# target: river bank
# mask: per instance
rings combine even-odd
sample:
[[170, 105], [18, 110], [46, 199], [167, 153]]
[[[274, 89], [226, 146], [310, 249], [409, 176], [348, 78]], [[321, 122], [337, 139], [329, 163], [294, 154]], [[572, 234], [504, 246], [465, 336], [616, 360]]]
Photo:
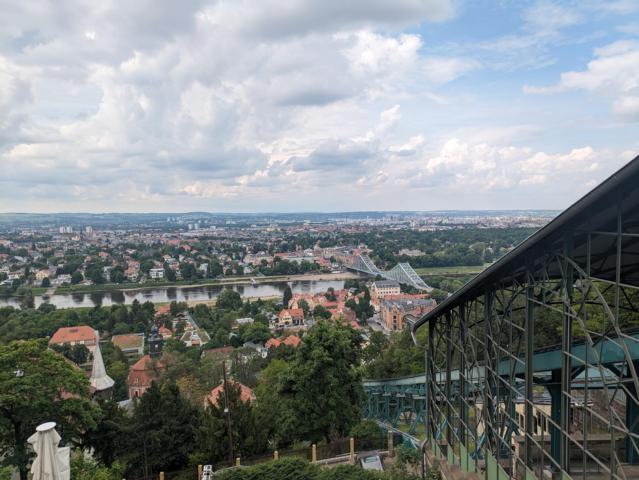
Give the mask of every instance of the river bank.
[[360, 278], [358, 274], [351, 272], [310, 274], [252, 277], [248, 276], [238, 277], [230, 277], [222, 279], [205, 279], [195, 282], [190, 281], [178, 282], [149, 282], [146, 284], [123, 284], [77, 285], [65, 287], [58, 287], [53, 294], [96, 293], [104, 293], [122, 291], [129, 291], [133, 292], [161, 288], [194, 288], [206, 286], [217, 286], [250, 285], [267, 283], [301, 281], [325, 281], [355, 279]]
[[[318, 293], [323, 292], [330, 288], [339, 289], [343, 288], [345, 280], [358, 277], [353, 274], [331, 275], [319, 275], [287, 276], [274, 280], [269, 277], [263, 278], [261, 282], [251, 283], [250, 278], [243, 281], [224, 282], [202, 285], [152, 286], [145, 288], [104, 291], [54, 293], [50, 295], [39, 295], [34, 298], [36, 308], [43, 303], [48, 303], [54, 305], [58, 308], [70, 308], [121, 305], [128, 305], [137, 300], [141, 303], [148, 301], [158, 304], [167, 303], [174, 301], [192, 304], [203, 303], [214, 304], [216, 298], [225, 288], [230, 288], [239, 293], [244, 299], [255, 299], [259, 298], [268, 299], [280, 298], [289, 284], [294, 293]], [[0, 297], [0, 307], [5, 306], [19, 307], [21, 298], [15, 297]]]

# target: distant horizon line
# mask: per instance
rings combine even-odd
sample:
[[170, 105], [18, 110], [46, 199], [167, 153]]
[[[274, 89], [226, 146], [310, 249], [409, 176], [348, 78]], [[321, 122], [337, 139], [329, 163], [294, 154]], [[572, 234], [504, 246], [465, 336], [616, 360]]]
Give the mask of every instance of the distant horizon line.
[[0, 211], [0, 215], [107, 215], [169, 215], [167, 216], [200, 214], [213, 215], [270, 215], [274, 214], [283, 215], [323, 214], [324, 215], [332, 214], [393, 213], [446, 213], [457, 212], [467, 213], [522, 212], [558, 212], [563, 211], [560, 209], [518, 208], [520, 209], [448, 209], [426, 210], [360, 210], [326, 211], [313, 210], [305, 211], [278, 211], [250, 212], [196, 211], [181, 211], [177, 212], [161, 211], [154, 212], [150, 211], [126, 212], [111, 211], [99, 212], [66, 211], [50, 212], [24, 212], [8, 211], [4, 212]]

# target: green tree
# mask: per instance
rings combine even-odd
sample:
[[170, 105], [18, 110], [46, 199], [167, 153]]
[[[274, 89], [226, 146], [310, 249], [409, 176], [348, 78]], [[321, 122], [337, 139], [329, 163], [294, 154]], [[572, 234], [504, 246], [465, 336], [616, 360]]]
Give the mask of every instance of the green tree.
[[298, 302], [298, 306], [304, 311], [304, 316], [307, 318], [310, 312], [310, 307], [307, 301], [302, 299]]
[[189, 262], [184, 262], [180, 267], [180, 271], [182, 275], [182, 278], [186, 280], [197, 280], [198, 277], [196, 268], [195, 268], [194, 264], [193, 264]]
[[122, 477], [122, 469], [120, 465], [116, 463], [110, 468], [102, 466], [97, 462], [91, 458], [87, 456], [81, 451], [78, 451], [73, 453], [71, 460], [71, 478], [74, 480], [120, 480]]
[[93, 449], [94, 455], [98, 460], [108, 467], [111, 467], [117, 458], [124, 458], [127, 453], [127, 440], [129, 425], [129, 419], [124, 410], [120, 408], [116, 402], [109, 400], [99, 398], [96, 403], [99, 407], [99, 415], [97, 418], [95, 428], [89, 429], [84, 436], [84, 446]]
[[60, 353], [66, 358], [79, 365], [86, 363], [88, 361], [90, 352], [86, 346], [81, 344], [72, 345], [68, 344], [61, 345], [55, 345], [51, 348]]
[[[295, 437], [293, 428], [282, 428], [282, 422], [291, 422], [290, 418], [285, 418], [282, 416], [285, 410], [283, 407], [279, 392], [281, 387], [282, 382], [289, 367], [287, 361], [280, 359], [273, 359], [262, 372], [260, 377], [260, 381], [255, 391], [257, 399], [257, 410], [256, 412], [258, 423], [263, 426], [269, 439], [272, 439], [278, 445], [287, 445], [293, 443]], [[289, 407], [288, 412], [292, 411]]]
[[205, 409], [202, 425], [199, 431], [197, 444], [201, 446], [200, 456], [208, 461], [219, 461], [224, 459], [228, 453], [228, 447], [229, 443], [227, 415], [224, 410], [227, 406], [229, 410], [234, 456], [248, 457], [266, 451], [267, 445], [264, 426], [258, 423], [254, 409], [248, 401], [242, 401], [240, 385], [233, 382], [227, 382], [228, 406], [225, 402], [224, 391], [220, 391], [217, 400]]
[[290, 300], [292, 299], [292, 291], [289, 285], [287, 285], [284, 291], [283, 295], [283, 299], [282, 301], [285, 308], [288, 308]]
[[32, 292], [29, 288], [25, 287], [21, 287], [16, 291], [17, 295], [21, 297], [20, 306], [21, 310], [33, 309], [35, 305], [34, 297]]
[[49, 278], [48, 277], [44, 277], [41, 283], [41, 287], [44, 288], [48, 288], [51, 286], [51, 282]]
[[124, 269], [121, 265], [117, 265], [112, 268], [110, 272], [110, 281], [113, 283], [123, 283], [126, 279], [125, 275], [124, 274]]
[[[335, 325], [320, 320], [305, 336], [294, 357], [273, 379], [272, 371], [264, 377], [273, 382], [274, 388], [263, 386], [259, 390], [264, 396], [264, 400], [277, 424], [274, 428], [277, 438], [284, 443], [297, 439], [312, 441], [329, 440], [345, 436], [359, 420], [361, 407], [363, 400], [363, 392], [359, 367], [361, 348], [361, 336], [349, 326]], [[263, 400], [258, 396], [259, 406]], [[279, 397], [277, 401], [272, 400]]]
[[96, 408], [89, 400], [88, 379], [84, 372], [72, 365], [59, 354], [47, 348], [47, 340], [31, 340], [27, 341], [15, 341], [0, 347], [0, 464], [11, 465], [19, 469], [21, 480], [27, 480], [27, 468], [30, 458], [30, 454], [27, 449], [27, 438], [34, 432], [37, 425], [46, 421], [55, 421], [58, 425], [58, 431], [66, 441], [77, 439], [81, 433], [95, 426]]
[[321, 305], [316, 305], [313, 311], [313, 314], [316, 319], [330, 319], [332, 315], [330, 311], [323, 306]]
[[240, 328], [240, 334], [242, 342], [264, 343], [272, 336], [269, 327], [261, 323], [254, 322]]
[[123, 361], [119, 360], [110, 364], [107, 368], [107, 373], [115, 382], [113, 389], [113, 397], [115, 401], [125, 400], [128, 396], [128, 388], [126, 382], [128, 376], [129, 368]]
[[97, 262], [92, 262], [87, 265], [85, 271], [85, 276], [95, 284], [101, 284], [105, 283], [105, 279], [103, 273], [103, 268], [101, 264]]
[[81, 272], [75, 270], [71, 276], [71, 283], [72, 285], [76, 285], [80, 283], [84, 278]]
[[194, 450], [196, 429], [200, 422], [200, 415], [197, 409], [181, 396], [178, 387], [173, 383], [166, 384], [161, 388], [154, 382], [137, 404], [131, 419], [131, 429], [129, 437], [129, 469], [128, 476], [133, 477], [142, 473], [145, 476], [154, 476], [160, 471], [176, 470], [182, 468], [187, 464], [189, 453]]
[[[369, 378], [388, 378], [423, 373], [424, 367], [424, 363], [423, 350], [415, 346], [412, 340], [409, 328], [400, 332], [396, 332], [392, 334], [387, 346], [384, 346], [384, 341], [377, 335], [370, 337], [378, 345], [373, 345], [371, 350], [364, 353], [368, 361], [365, 370], [365, 375]], [[379, 349], [382, 349], [382, 354], [375, 356]]]
[[363, 350], [363, 359], [365, 363], [369, 363], [381, 358], [387, 348], [389, 344], [388, 339], [384, 333], [380, 331], [373, 331], [369, 337], [369, 342]]
[[170, 282], [174, 282], [176, 279], [176, 275], [175, 271], [171, 268], [170, 268], [168, 264], [164, 263], [165, 278]]
[[216, 300], [216, 305], [219, 309], [228, 310], [238, 310], [243, 307], [243, 303], [241, 297], [239, 293], [229, 288], [225, 288], [219, 295]]

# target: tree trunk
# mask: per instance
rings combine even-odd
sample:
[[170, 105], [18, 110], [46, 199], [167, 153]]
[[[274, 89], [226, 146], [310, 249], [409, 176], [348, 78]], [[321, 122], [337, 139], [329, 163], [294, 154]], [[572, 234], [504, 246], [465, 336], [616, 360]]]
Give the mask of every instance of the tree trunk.
[[25, 442], [26, 444], [26, 439], [23, 439], [20, 434], [21, 432], [21, 424], [18, 420], [13, 422], [15, 446], [14, 451], [14, 458], [18, 458], [18, 465], [20, 480], [28, 480], [27, 456]]

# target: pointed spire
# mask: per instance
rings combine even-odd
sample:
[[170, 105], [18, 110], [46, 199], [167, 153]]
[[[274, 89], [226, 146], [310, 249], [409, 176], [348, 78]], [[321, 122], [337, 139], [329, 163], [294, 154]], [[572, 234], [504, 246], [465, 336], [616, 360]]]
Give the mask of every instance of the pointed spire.
[[93, 362], [90, 380], [90, 385], [97, 391], [102, 391], [111, 388], [115, 383], [113, 379], [108, 376], [103, 360], [99, 344], [99, 337], [96, 331], [96, 345], [93, 357]]

